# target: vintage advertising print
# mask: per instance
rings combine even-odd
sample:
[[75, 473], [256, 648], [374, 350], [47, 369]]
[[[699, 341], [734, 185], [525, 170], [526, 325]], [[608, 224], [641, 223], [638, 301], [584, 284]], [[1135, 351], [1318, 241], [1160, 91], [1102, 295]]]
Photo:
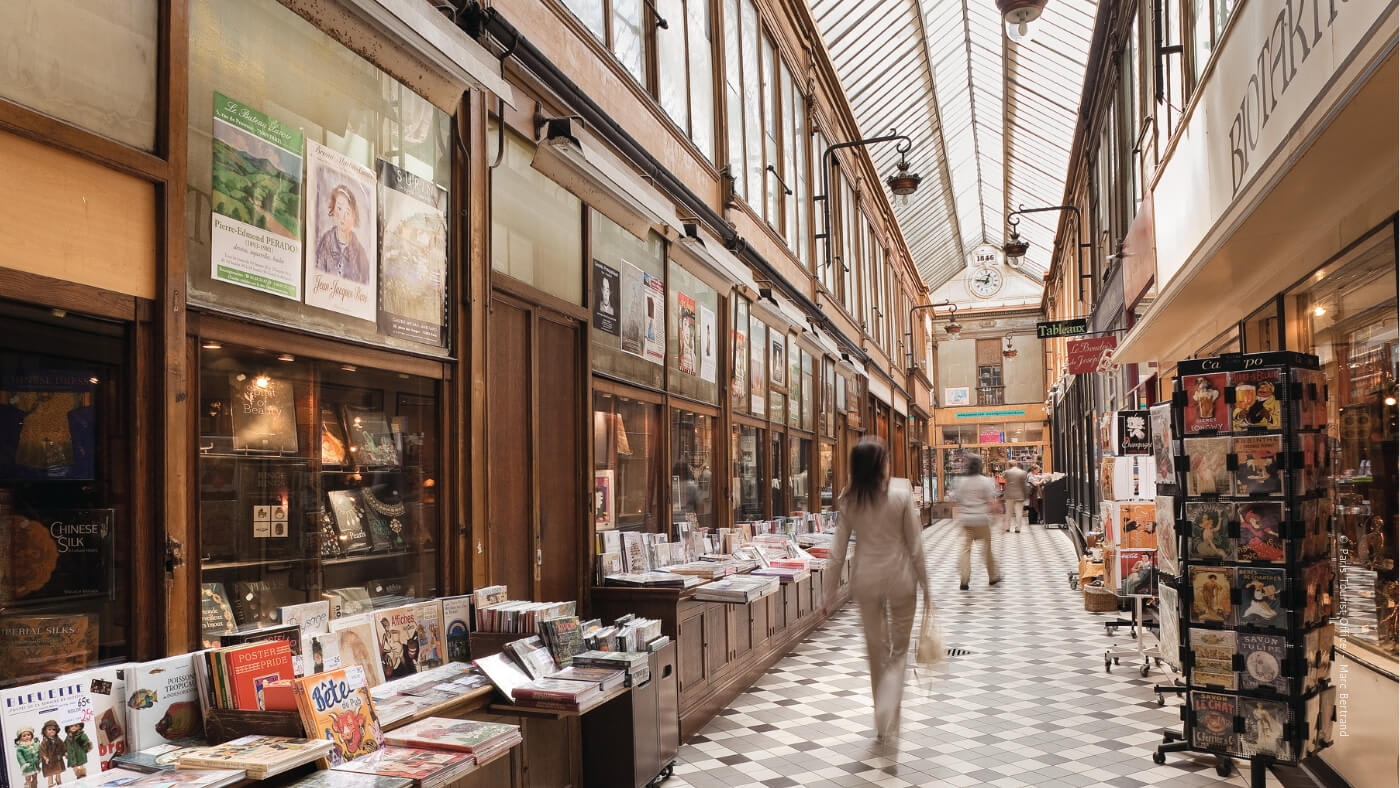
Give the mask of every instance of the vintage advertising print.
[[1184, 409], [1184, 435], [1191, 435], [1214, 431], [1227, 431], [1229, 427], [1229, 413], [1224, 397], [1224, 390], [1227, 386], [1228, 376], [1224, 373], [1188, 375], [1182, 377], [1182, 385], [1188, 397], [1188, 402]]
[[1235, 569], [1228, 567], [1200, 566], [1191, 566], [1189, 569], [1192, 588], [1192, 602], [1190, 614], [1190, 623], [1208, 623], [1228, 625], [1234, 622], [1234, 613], [1231, 597]]
[[385, 334], [437, 347], [443, 346], [446, 308], [448, 192], [436, 184], [381, 159], [376, 162], [378, 178], [379, 290], [379, 328]]
[[641, 269], [627, 261], [622, 260], [622, 282], [621, 305], [622, 312], [621, 345], [622, 352], [642, 357], [645, 341], [647, 300], [644, 295], [644, 274]]
[[1286, 556], [1280, 530], [1284, 509], [1283, 502], [1258, 502], [1242, 503], [1237, 506], [1237, 514], [1240, 526], [1237, 555], [1240, 562], [1266, 561], [1276, 563], [1284, 563]]
[[1234, 390], [1234, 402], [1231, 409], [1231, 424], [1234, 431], [1261, 430], [1282, 430], [1282, 406], [1278, 396], [1281, 392], [1281, 369], [1270, 368], [1229, 373], [1229, 381]]
[[1188, 496], [1216, 495], [1227, 496], [1231, 494], [1232, 488], [1231, 472], [1228, 467], [1228, 456], [1231, 450], [1231, 439], [1227, 437], [1185, 439], [1183, 442], [1184, 452], [1189, 458], [1189, 469], [1187, 479], [1187, 492]]
[[1237, 465], [1234, 472], [1235, 496], [1253, 496], [1260, 495], [1283, 496], [1283, 473], [1280, 462], [1283, 449], [1283, 436], [1279, 435], [1237, 436], [1232, 443]]
[[339, 152], [307, 139], [307, 234], [305, 300], [306, 304], [371, 322], [377, 318], [376, 275], [377, 224], [376, 217], [377, 180], [370, 169]]
[[696, 303], [692, 297], [682, 292], [677, 292], [678, 319], [677, 330], [677, 367], [681, 372], [692, 375], [698, 374], [698, 328]]
[[301, 132], [218, 92], [214, 93], [211, 206], [211, 278], [293, 300], [300, 300], [302, 248], [300, 219], [304, 138]]
[[699, 340], [700, 348], [700, 377], [703, 381], [711, 383], [715, 382], [717, 378], [717, 332], [716, 313], [703, 304], [699, 304], [700, 332]]
[[644, 300], [643, 335], [644, 358], [652, 363], [663, 364], [665, 357], [665, 337], [664, 324], [665, 286], [662, 280], [649, 274], [643, 273], [643, 296]]

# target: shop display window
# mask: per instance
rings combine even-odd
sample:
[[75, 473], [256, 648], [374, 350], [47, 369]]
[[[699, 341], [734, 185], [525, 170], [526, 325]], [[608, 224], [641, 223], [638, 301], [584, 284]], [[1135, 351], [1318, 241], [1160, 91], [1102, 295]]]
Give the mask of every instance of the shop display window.
[[692, 514], [700, 527], [713, 528], [717, 526], [714, 502], [714, 459], [713, 448], [715, 419], [710, 416], [679, 410], [671, 410], [671, 442], [672, 460], [670, 476], [673, 523], [686, 522]]
[[1316, 272], [1286, 296], [1292, 335], [1300, 350], [1319, 356], [1327, 379], [1327, 423], [1341, 610], [1338, 626], [1347, 643], [1381, 657], [1392, 672], [1397, 669], [1397, 541], [1397, 490], [1400, 486], [1397, 462], [1397, 381], [1400, 376], [1400, 336], [1397, 332], [1397, 266], [1394, 231], [1389, 226], [1356, 245], [1350, 252]]
[[822, 389], [819, 408], [820, 414], [819, 421], [822, 435], [826, 437], [834, 437], [835, 414], [837, 409], [835, 364], [828, 358], [820, 359], [822, 375]]
[[791, 508], [789, 504], [790, 498], [786, 493], [784, 486], [785, 475], [783, 465], [786, 457], [785, 446], [787, 442], [786, 435], [776, 430], [770, 430], [769, 435], [768, 457], [770, 470], [768, 477], [770, 487], [771, 499], [770, 516], [775, 517], [786, 514]]
[[669, 267], [668, 294], [667, 299], [669, 314], [667, 325], [669, 378], [669, 391], [709, 404], [718, 405], [719, 391], [718, 298], [716, 291], [673, 262]]
[[800, 428], [802, 424], [801, 400], [802, 380], [801, 353], [793, 336], [789, 334], [786, 345], [788, 397], [789, 407], [787, 417], [787, 425], [792, 428]]
[[141, 150], [152, 151], [156, 146], [157, 120], [158, 27], [161, 4], [156, 0], [13, 0], [0, 4], [0, 48], [7, 54], [0, 62], [0, 96]]
[[812, 440], [794, 435], [789, 437], [790, 454], [788, 471], [789, 487], [793, 510], [807, 511], [811, 509], [810, 498], [810, 471]]
[[448, 115], [275, 0], [192, 0], [189, 10], [188, 241], [188, 301], [209, 310], [422, 354], [447, 355], [449, 280], [449, 190], [451, 182], [451, 120]]
[[664, 385], [667, 342], [664, 240], [654, 232], [649, 232], [646, 241], [638, 238], [599, 212], [591, 210], [591, 243], [595, 291], [603, 286], [602, 282], [611, 278], [619, 317], [615, 322], [596, 319], [599, 304], [595, 304], [591, 338], [594, 371], [660, 391]]
[[750, 395], [749, 306], [747, 300], [737, 295], [732, 298], [732, 326], [732, 351], [730, 357], [732, 361], [731, 392], [731, 405], [734, 413], [750, 413]]
[[811, 432], [816, 430], [815, 405], [814, 401], [815, 389], [815, 365], [816, 361], [812, 355], [804, 351], [801, 354], [801, 378], [802, 382], [801, 401], [802, 418], [801, 423], [802, 429]]
[[[491, 262], [493, 271], [502, 273], [573, 304], [583, 304], [582, 205], [580, 199], [533, 167], [536, 144], [509, 128], [505, 133], [501, 164], [491, 171]], [[487, 137], [497, 139], [498, 119], [490, 119]], [[616, 272], [611, 285], [618, 285]], [[608, 278], [594, 273], [597, 280]]]
[[740, 523], [763, 519], [765, 515], [765, 483], [763, 471], [762, 450], [765, 435], [763, 430], [749, 425], [734, 425], [731, 430], [731, 454], [733, 466], [734, 523]]
[[786, 395], [775, 389], [770, 391], [769, 396], [769, 420], [780, 428], [784, 422], [786, 411], [787, 399]]
[[818, 467], [817, 471], [821, 486], [820, 491], [820, 509], [824, 511], [834, 508], [836, 491], [835, 484], [835, 458], [836, 444], [824, 441], [819, 446]]
[[205, 338], [201, 340], [196, 474], [203, 638], [213, 644], [225, 632], [279, 622], [281, 606], [326, 599], [339, 606], [370, 604], [377, 598], [435, 596], [440, 590], [436, 569], [441, 517], [438, 494], [441, 470], [438, 380], [229, 344]]
[[661, 405], [605, 392], [594, 392], [594, 411], [595, 526], [598, 530], [617, 529], [657, 532], [660, 528], [663, 465], [661, 454]]
[[767, 362], [769, 354], [768, 347], [768, 327], [751, 313], [749, 337], [750, 381], [749, 391], [750, 397], [750, 413], [763, 419], [768, 414]]
[[30, 682], [129, 656], [131, 548], [135, 540], [131, 523], [132, 469], [135, 452], [129, 380], [130, 345], [127, 329], [120, 324], [26, 306], [0, 307], [0, 545], [0, 687]]

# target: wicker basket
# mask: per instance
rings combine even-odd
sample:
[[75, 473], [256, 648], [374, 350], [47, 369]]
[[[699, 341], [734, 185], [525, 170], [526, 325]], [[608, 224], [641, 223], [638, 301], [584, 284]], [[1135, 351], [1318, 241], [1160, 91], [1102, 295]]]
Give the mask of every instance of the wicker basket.
[[1089, 612], [1109, 612], [1118, 610], [1118, 597], [1112, 589], [1094, 586], [1083, 586], [1084, 609]]

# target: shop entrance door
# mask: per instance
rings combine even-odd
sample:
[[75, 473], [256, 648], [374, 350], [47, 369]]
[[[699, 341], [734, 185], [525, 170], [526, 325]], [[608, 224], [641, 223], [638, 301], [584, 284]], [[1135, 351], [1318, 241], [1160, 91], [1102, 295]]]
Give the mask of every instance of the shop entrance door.
[[488, 563], [489, 583], [507, 585], [512, 598], [544, 601], [581, 599], [582, 534], [585, 530], [581, 473], [587, 458], [583, 457], [582, 411], [586, 384], [580, 323], [574, 318], [497, 293], [493, 296], [488, 326], [487, 508], [491, 524]]

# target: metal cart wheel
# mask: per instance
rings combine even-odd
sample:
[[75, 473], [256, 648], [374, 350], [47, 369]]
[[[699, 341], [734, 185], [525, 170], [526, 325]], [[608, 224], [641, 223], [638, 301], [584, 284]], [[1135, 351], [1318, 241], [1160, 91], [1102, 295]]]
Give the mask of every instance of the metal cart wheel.
[[1140, 671], [1139, 670], [1141, 676], [1145, 678], [1149, 675], [1151, 665], [1146, 663], [1141, 666]]
[[1121, 663], [1119, 657], [1113, 657], [1113, 664], [1117, 665]]
[[1165, 705], [1165, 698], [1162, 693], [1158, 693], [1156, 697], [1157, 697], [1157, 704], [1159, 707]]
[[1112, 662], [1110, 658], [1106, 652], [1104, 659], [1105, 672], [1111, 672], [1111, 668]]
[[1160, 765], [1166, 763], [1166, 758], [1165, 753], [1158, 751], [1153, 751], [1152, 758], [1153, 762]]
[[1229, 777], [1233, 769], [1233, 761], [1228, 757], [1220, 756], [1216, 769], [1217, 775], [1223, 778]]

